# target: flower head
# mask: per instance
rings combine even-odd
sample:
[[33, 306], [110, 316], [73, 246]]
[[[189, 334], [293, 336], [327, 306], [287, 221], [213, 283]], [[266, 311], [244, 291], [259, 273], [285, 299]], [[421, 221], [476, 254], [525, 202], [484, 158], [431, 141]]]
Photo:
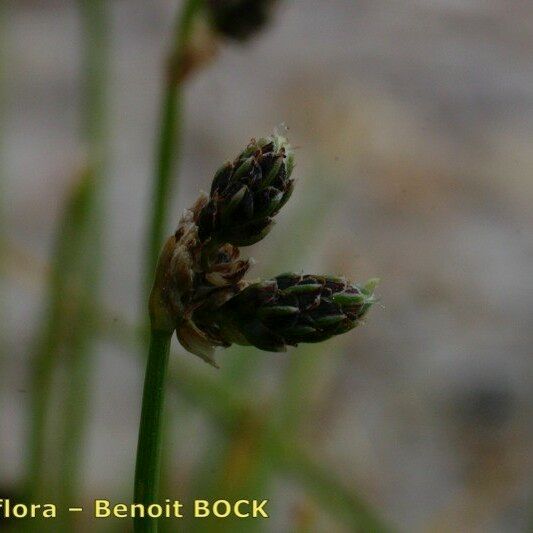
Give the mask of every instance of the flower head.
[[233, 343], [254, 346], [260, 349], [270, 351], [285, 351], [287, 346], [295, 346], [301, 343], [317, 343], [346, 332], [357, 326], [375, 301], [373, 293], [377, 280], [371, 280], [363, 286], [351, 284], [343, 278], [315, 275], [301, 275], [292, 273], [278, 276], [273, 279], [252, 284], [228, 300], [216, 310], [210, 305], [198, 309], [193, 318], [199, 329], [204, 331], [209, 338], [229, 344]]
[[273, 224], [273, 218], [288, 200], [293, 191], [294, 181], [290, 178], [294, 165], [292, 151], [285, 137], [275, 134], [269, 137], [251, 141], [245, 150], [232, 162], [226, 164], [220, 168], [213, 179], [209, 200], [198, 215], [198, 234], [201, 242], [210, 241], [220, 243], [226, 242], [236, 246], [248, 246], [261, 240], [270, 230]]
[[229, 38], [241, 41], [246, 40], [259, 30], [266, 25], [270, 17], [272, 9], [277, 0], [209, 0], [207, 4], [211, 17], [213, 25], [217, 32]]
[[285, 137], [276, 133], [268, 137], [253, 141], [233, 161], [223, 166], [214, 177], [209, 195], [203, 193], [180, 220], [177, 230], [168, 240], [160, 256], [150, 300], [152, 328], [169, 332], [175, 331], [179, 341], [187, 350], [216, 366], [213, 357], [215, 346], [227, 347], [232, 344], [251, 345], [265, 351], [285, 351], [287, 346], [320, 342], [350, 330], [358, 325], [375, 301], [373, 293], [377, 280], [371, 280], [364, 285], [352, 284], [344, 278], [320, 275], [282, 274], [270, 280], [250, 283], [243, 279], [250, 266], [250, 260], [240, 258], [239, 247], [254, 244], [264, 237], [272, 226], [274, 217], [291, 196], [294, 181], [291, 177], [294, 164], [292, 151]]

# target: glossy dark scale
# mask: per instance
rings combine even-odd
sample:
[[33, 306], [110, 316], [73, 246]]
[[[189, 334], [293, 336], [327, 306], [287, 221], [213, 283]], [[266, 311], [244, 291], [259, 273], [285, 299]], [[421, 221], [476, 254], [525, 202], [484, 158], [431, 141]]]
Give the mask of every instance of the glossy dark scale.
[[231, 177], [233, 173], [233, 163], [227, 163], [218, 171], [213, 180], [211, 189], [210, 194], [211, 198], [217, 192], [224, 191], [229, 184]]
[[207, 239], [212, 233], [214, 229], [215, 225], [216, 207], [214, 203], [210, 201], [202, 210], [200, 214], [197, 222], [198, 228], [198, 235], [200, 240], [203, 241]]
[[246, 40], [265, 26], [268, 22], [270, 18], [272, 9], [277, 0], [209, 0], [207, 5], [209, 9], [214, 28], [221, 34], [228, 38], [240, 41]]
[[282, 290], [298, 282], [302, 277], [302, 276], [290, 273], [282, 274], [276, 277], [275, 280], [279, 289]]
[[308, 315], [312, 320], [316, 320], [324, 316], [331, 315], [335, 315], [344, 314], [340, 306], [336, 304], [325, 298], [321, 298], [320, 305], [309, 311]]

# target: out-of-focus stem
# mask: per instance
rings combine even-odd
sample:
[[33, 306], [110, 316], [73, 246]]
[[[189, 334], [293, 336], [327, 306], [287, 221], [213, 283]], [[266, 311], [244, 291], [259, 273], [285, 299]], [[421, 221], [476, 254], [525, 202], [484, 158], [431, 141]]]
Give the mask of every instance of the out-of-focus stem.
[[261, 456], [261, 461], [270, 461], [277, 471], [292, 478], [340, 523], [347, 524], [352, 531], [384, 533], [391, 530], [368, 504], [354, 492], [346, 488], [327, 467], [314, 459], [307, 447], [301, 444], [288, 430], [280, 431], [278, 427], [270, 421], [264, 422], [264, 409], [259, 409], [240, 397], [220, 380], [187, 370], [181, 363], [169, 375], [169, 386], [176, 387], [179, 379], [178, 392], [190, 401], [191, 405], [205, 409], [211, 416], [213, 422], [226, 432], [233, 435], [236, 428], [242, 425], [243, 420], [257, 427], [261, 434], [260, 438], [264, 444], [264, 452]]
[[[5, 187], [4, 180], [5, 176], [4, 157], [5, 110], [5, 97], [6, 63], [7, 61], [5, 47], [6, 49], [5, 20], [5, 2], [0, 5], [0, 200], [0, 311], [0, 386], [4, 391], [5, 369], [7, 358], [6, 342], [5, 307], [6, 298], [4, 292], [6, 288], [5, 286], [6, 238], [4, 212]], [[2, 399], [0, 396], [0, 413], [4, 413], [7, 411], [2, 408]], [[5, 414], [0, 417], [0, 425], [4, 425], [2, 419]], [[3, 446], [0, 446], [0, 452], [2, 452]]]
[[[73, 317], [72, 326], [67, 333], [65, 358], [67, 378], [66, 396], [63, 400], [63, 420], [60, 469], [59, 474], [59, 500], [65, 508], [79, 501], [77, 492], [81, 477], [90, 385], [92, 373], [92, 342], [94, 338], [92, 327], [102, 265], [102, 249], [104, 188], [104, 176], [106, 160], [107, 136], [106, 105], [109, 52], [108, 47], [108, 8], [106, 0], [78, 0], [83, 34], [82, 83], [83, 90], [81, 124], [81, 134], [86, 146], [89, 197], [83, 234], [78, 236], [84, 259], [81, 263], [78, 272], [80, 296], [78, 306], [72, 310]], [[65, 522], [67, 529], [71, 530], [68, 517]]]
[[[80, 0], [79, 5], [84, 36], [82, 70], [84, 76], [82, 106], [81, 132], [86, 151], [85, 167], [69, 198], [59, 225], [48, 289], [48, 300], [38, 346], [31, 364], [31, 407], [28, 452], [27, 496], [30, 501], [38, 501], [44, 490], [57, 490], [57, 499], [63, 504], [76, 504], [76, 492], [79, 481], [85, 425], [90, 363], [91, 326], [101, 266], [101, 247], [102, 221], [101, 208], [106, 139], [105, 108], [105, 84], [107, 72], [107, 23], [106, 2], [102, 0]], [[47, 427], [49, 420], [51, 391], [54, 373], [59, 359], [64, 360], [68, 376], [61, 405], [62, 426], [51, 458], [47, 453]], [[52, 479], [45, 470], [50, 458], [58, 459], [55, 469], [57, 476]], [[68, 529], [68, 518], [56, 524], [58, 528]], [[67, 298], [69, 292], [76, 297]]]
[[50, 405], [50, 395], [54, 370], [59, 358], [65, 331], [70, 327], [70, 315], [68, 302], [75, 295], [66, 296], [69, 292], [73, 293], [75, 289], [71, 274], [75, 269], [79, 255], [77, 238], [82, 234], [88, 206], [89, 190], [87, 175], [83, 174], [68, 197], [63, 214], [59, 222], [60, 231], [57, 233], [48, 283], [48, 294], [43, 323], [38, 338], [38, 343], [31, 362], [30, 411], [30, 426], [28, 434], [27, 486], [25, 491], [29, 501], [37, 501], [49, 483], [46, 479], [45, 467], [48, 463], [45, 452], [47, 436], [46, 430]]
[[196, 16], [203, 4], [203, 0], [184, 0], [183, 6], [177, 18], [173, 43], [169, 56], [166, 77], [161, 104], [159, 130], [157, 141], [155, 169], [152, 184], [152, 196], [149, 214], [149, 220], [146, 252], [145, 295], [151, 287], [158, 256], [163, 242], [168, 216], [168, 207], [178, 181], [172, 177], [178, 165], [181, 154], [181, 134], [183, 127], [182, 106], [182, 88], [184, 75], [186, 71], [186, 58], [187, 47], [192, 35], [193, 25]]

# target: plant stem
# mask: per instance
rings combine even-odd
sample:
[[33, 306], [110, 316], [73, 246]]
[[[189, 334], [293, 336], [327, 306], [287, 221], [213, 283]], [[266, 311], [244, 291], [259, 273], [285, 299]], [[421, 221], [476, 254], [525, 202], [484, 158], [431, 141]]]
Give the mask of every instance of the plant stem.
[[[6, 273], [6, 256], [5, 207], [5, 196], [6, 190], [4, 181], [5, 179], [5, 157], [4, 144], [6, 128], [6, 98], [5, 83], [7, 79], [6, 73], [7, 69], [7, 58], [6, 49], [7, 45], [6, 28], [5, 3], [0, 4], [0, 386], [2, 390], [6, 390], [6, 374], [5, 370], [7, 359], [6, 332], [7, 334], [6, 321], [7, 316], [5, 304], [7, 299], [5, 279]], [[7, 409], [3, 404], [3, 400], [0, 396], [0, 413], [7, 413]], [[4, 445], [0, 442], [0, 456], [5, 457], [4, 452]], [[4, 415], [0, 415], [0, 425], [5, 427]]]
[[173, 173], [179, 163], [182, 126], [182, 93], [183, 77], [186, 55], [186, 50], [192, 34], [194, 20], [202, 5], [203, 0], [185, 0], [176, 22], [174, 39], [174, 43], [169, 56], [169, 69], [167, 73], [161, 105], [160, 116], [159, 134], [157, 142], [155, 172], [152, 187], [152, 198], [149, 216], [150, 223], [148, 227], [145, 287], [147, 294], [151, 287], [155, 268], [164, 237], [168, 215], [168, 206], [178, 180], [172, 180]]
[[48, 463], [45, 452], [47, 439], [46, 430], [50, 405], [50, 390], [52, 385], [53, 373], [60, 355], [65, 333], [73, 327], [68, 303], [79, 296], [74, 294], [65, 295], [73, 290], [73, 274], [78, 268], [77, 261], [81, 255], [79, 238], [84, 232], [84, 228], [90, 196], [90, 184], [87, 178], [87, 174], [83, 174], [68, 198], [59, 224], [60, 230], [57, 235], [48, 285], [48, 299], [41, 331], [38, 336], [38, 345], [33, 357], [31, 367], [30, 408], [31, 412], [28, 449], [29, 453], [26, 494], [29, 501], [38, 501], [46, 484], [46, 476], [45, 467]]
[[[68, 200], [59, 225], [49, 283], [48, 302], [38, 347], [32, 361], [31, 412], [27, 490], [28, 501], [38, 501], [44, 489], [57, 491], [57, 498], [67, 506], [75, 503], [80, 474], [86, 417], [88, 383], [90, 366], [91, 326], [101, 264], [101, 247], [102, 221], [101, 208], [106, 139], [105, 108], [105, 79], [107, 71], [107, 10], [105, 0], [80, 0], [79, 6], [84, 34], [82, 69], [85, 79], [83, 84], [84, 94], [81, 112], [81, 136], [87, 150], [86, 165]], [[65, 361], [69, 377], [61, 406], [62, 424], [59, 443], [54, 449], [54, 457], [47, 457], [47, 432], [50, 410], [50, 398], [54, 372], [60, 359]], [[47, 478], [46, 465], [50, 465], [49, 459], [55, 459], [57, 464], [52, 465], [56, 474], [55, 485]], [[68, 529], [69, 514], [58, 523], [58, 529]], [[65, 297], [70, 290], [74, 293], [72, 298]]]
[[[155, 169], [153, 177], [150, 209], [148, 215], [144, 283], [143, 300], [147, 297], [151, 289], [155, 270], [160, 250], [166, 233], [169, 205], [179, 180], [174, 175], [180, 161], [183, 125], [183, 84], [187, 71], [187, 56], [196, 18], [203, 6], [204, 0], [184, 0], [176, 18], [173, 39], [167, 61], [159, 122], [159, 131], [156, 147]], [[163, 478], [163, 485], [167, 484]]]
[[[90, 383], [92, 375], [92, 347], [93, 335], [92, 326], [102, 266], [102, 252], [104, 185], [107, 139], [106, 104], [106, 82], [108, 70], [108, 9], [106, 0], [79, 0], [78, 4], [83, 32], [82, 49], [82, 76], [81, 137], [86, 149], [87, 173], [89, 196], [81, 234], [75, 236], [79, 241], [79, 252], [84, 256], [73, 274], [79, 288], [79, 304], [70, 309], [72, 327], [66, 332], [64, 360], [68, 377], [62, 405], [62, 432], [59, 450], [61, 457], [58, 472], [58, 497], [63, 509], [79, 501], [78, 489], [80, 484], [89, 400]], [[72, 530], [73, 515], [68, 512], [60, 523], [66, 531]]]
[[[63, 358], [68, 379], [62, 400], [61, 439], [59, 449], [61, 460], [58, 470], [58, 499], [64, 508], [77, 503], [83, 460], [84, 440], [89, 402], [90, 383], [92, 375], [92, 325], [102, 263], [101, 252], [102, 220], [103, 186], [106, 136], [105, 125], [105, 81], [107, 70], [107, 9], [103, 0], [79, 0], [79, 6], [84, 33], [84, 43], [82, 67], [84, 76], [83, 88], [84, 92], [81, 123], [82, 138], [86, 144], [87, 156], [87, 177], [90, 196], [82, 233], [75, 237], [80, 240], [79, 249], [86, 257], [74, 274], [79, 286], [79, 300], [77, 305], [70, 309], [72, 326], [65, 334], [65, 350]], [[60, 522], [64, 530], [72, 530], [73, 515], [67, 513]]]
[[[134, 502], [143, 504], [147, 506], [156, 502], [158, 495], [161, 455], [161, 442], [166, 378], [167, 372], [172, 332], [155, 330], [151, 329], [149, 352], [144, 384], [141, 417], [139, 432], [135, 475], [134, 496]], [[157, 531], [157, 519], [148, 517], [142, 518], [137, 516], [134, 520], [134, 529], [136, 533]]]

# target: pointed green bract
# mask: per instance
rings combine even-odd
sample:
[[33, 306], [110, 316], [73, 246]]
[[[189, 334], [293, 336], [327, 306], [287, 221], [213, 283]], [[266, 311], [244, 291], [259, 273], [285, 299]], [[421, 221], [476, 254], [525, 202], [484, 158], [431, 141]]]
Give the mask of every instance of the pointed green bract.
[[358, 305], [364, 303], [368, 297], [362, 293], [356, 294], [358, 293], [340, 293], [333, 296], [333, 301], [340, 305]]
[[302, 294], [313, 294], [321, 291], [322, 285], [313, 283], [314, 284], [307, 284], [293, 285], [282, 290], [281, 293], [285, 296], [295, 295]]
[[368, 295], [374, 294], [373, 293], [377, 285], [379, 284], [380, 280], [379, 278], [372, 278], [368, 280], [367, 280], [363, 286], [362, 288], [362, 292]]

